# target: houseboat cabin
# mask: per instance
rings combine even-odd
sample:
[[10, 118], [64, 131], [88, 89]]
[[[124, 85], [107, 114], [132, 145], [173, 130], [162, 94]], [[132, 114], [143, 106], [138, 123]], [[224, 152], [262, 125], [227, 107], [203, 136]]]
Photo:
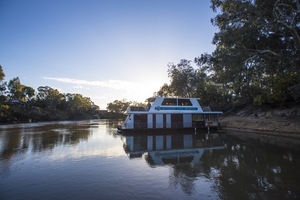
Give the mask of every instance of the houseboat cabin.
[[167, 129], [190, 128], [217, 127], [219, 127], [218, 116], [224, 113], [221, 112], [211, 111], [209, 107], [201, 107], [199, 103], [199, 98], [177, 98], [155, 97], [151, 97], [146, 100], [148, 103], [146, 107], [129, 106], [125, 112], [127, 117], [122, 125], [118, 126], [118, 130], [130, 130], [153, 129]]

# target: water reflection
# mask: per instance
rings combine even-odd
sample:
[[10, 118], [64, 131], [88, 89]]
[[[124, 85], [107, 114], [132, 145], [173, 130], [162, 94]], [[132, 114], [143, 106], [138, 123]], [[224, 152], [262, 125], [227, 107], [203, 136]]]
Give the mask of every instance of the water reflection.
[[210, 184], [211, 190], [217, 194], [216, 198], [221, 199], [300, 199], [300, 184], [299, 180], [300, 176], [299, 170], [300, 164], [299, 152], [295, 152], [289, 149], [285, 149], [274, 146], [270, 146], [255, 142], [246, 142], [220, 134], [187, 134], [173, 133], [175, 134], [153, 135], [134, 135], [124, 136], [123, 143], [124, 150], [130, 159], [137, 158], [143, 158], [151, 167], [170, 166], [171, 170], [169, 177], [170, 186], [179, 187], [188, 195], [193, 195], [197, 190], [201, 190], [201, 181]]
[[216, 151], [225, 150], [225, 141], [224, 135], [218, 134], [185, 134], [176, 132], [178, 133], [167, 134], [143, 135], [125, 135], [123, 139], [124, 141], [123, 147], [125, 151], [130, 159], [143, 157], [150, 167], [169, 166], [171, 167], [169, 178], [169, 183], [170, 187], [175, 188], [180, 187], [183, 192], [190, 196], [197, 190], [197, 183], [199, 179], [206, 182], [205, 187], [212, 181], [209, 179], [210, 173], [204, 173], [202, 157], [205, 155], [206, 158], [211, 155]]
[[174, 133], [170, 134], [165, 134], [161, 135], [157, 134], [153, 135], [124, 135], [124, 143], [123, 147], [129, 158], [135, 158], [142, 157], [145, 153], [145, 159], [150, 166], [170, 164], [176, 165], [174, 164], [186, 163], [195, 164], [199, 163], [201, 157], [204, 152], [209, 150], [220, 149], [224, 149], [224, 144], [221, 138], [220, 134], [203, 134], [199, 135], [191, 134]]
[[247, 141], [238, 140], [227, 135], [216, 133], [207, 134], [203, 133], [174, 132], [169, 134], [155, 134], [137, 133], [133, 135], [118, 135], [116, 129], [117, 121], [91, 121], [25, 124], [0, 126], [0, 196], [6, 199], [46, 199], [51, 195], [56, 199], [65, 199], [63, 194], [68, 194], [71, 199], [114, 199], [159, 199], [163, 198], [174, 199], [300, 199], [300, 156], [299, 152], [284, 148], [266, 145], [255, 140]]
[[10, 125], [5, 126], [1, 126], [1, 131], [0, 138], [1, 142], [0, 147], [0, 159], [9, 160], [13, 156], [17, 154], [25, 154], [27, 151], [32, 153], [52, 150], [54, 147], [62, 145], [75, 145], [82, 141], [86, 141], [91, 134], [90, 128], [99, 126], [97, 123], [83, 122], [71, 122], [49, 123], [25, 124], [16, 125], [13, 127]]
[[[300, 165], [299, 161], [299, 153], [290, 150], [272, 146], [263, 145], [260, 143], [232, 143], [228, 142], [226, 150], [222, 155], [218, 155], [219, 159], [212, 161], [212, 165], [220, 172], [220, 176], [216, 180], [216, 184], [224, 198], [229, 198], [233, 193], [236, 199], [246, 198], [250, 199], [299, 199], [300, 195], [299, 190], [300, 186], [299, 179], [300, 175], [298, 169]], [[236, 194], [232, 192], [236, 190]]]

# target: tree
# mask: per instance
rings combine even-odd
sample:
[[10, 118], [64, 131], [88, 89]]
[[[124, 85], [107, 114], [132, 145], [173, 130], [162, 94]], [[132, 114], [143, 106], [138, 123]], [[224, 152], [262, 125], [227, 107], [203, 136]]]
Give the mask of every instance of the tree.
[[8, 92], [10, 99], [11, 100], [16, 100], [26, 102], [35, 95], [35, 91], [32, 87], [26, 86], [22, 84], [21, 83], [19, 77], [16, 77], [9, 81], [9, 82], [7, 86], [9, 91]]
[[298, 84], [300, 84], [300, 54], [299, 50], [300, 20], [300, 1], [288, 0], [272, 0], [268, 1], [260, 0], [211, 0], [213, 11], [217, 13], [216, 17], [212, 19], [213, 25], [218, 27], [219, 31], [214, 34], [213, 42], [216, 46], [216, 50], [211, 54], [203, 54], [199, 57], [195, 58], [195, 62], [199, 69], [192, 68], [191, 61], [183, 59], [175, 66], [172, 62], [168, 66], [168, 74], [170, 79], [170, 84], [164, 84], [158, 92], [158, 95], [163, 96], [171, 95], [187, 97], [195, 96], [200, 97], [203, 103], [219, 107], [230, 107], [235, 105], [271, 103], [290, 101], [298, 98]]
[[171, 86], [166, 83], [164, 83], [163, 86], [161, 86], [159, 91], [155, 93], [159, 96], [165, 97], [170, 96], [174, 96], [174, 94], [173, 94]]
[[0, 81], [3, 81], [5, 76], [2, 66], [0, 64]]
[[[0, 115], [0, 121], [5, 122], [13, 121], [44, 120], [56, 120], [79, 119], [87, 119], [93, 117], [98, 114], [99, 106], [94, 104], [89, 97], [84, 97], [80, 94], [61, 94], [59, 91], [48, 86], [42, 86], [38, 87], [38, 93], [35, 95], [35, 90], [31, 87], [21, 84], [19, 77], [11, 79], [7, 85], [5, 82], [0, 85]], [[5, 75], [0, 64], [0, 82], [2, 82]], [[10, 104], [5, 100], [14, 101], [14, 102]], [[23, 107], [26, 103], [27, 107]], [[6, 102], [2, 105], [1, 102]]]
[[8, 97], [9, 95], [10, 99], [21, 100], [22, 98], [22, 92], [23, 86], [20, 82], [20, 79], [17, 77], [9, 81], [8, 86]]
[[36, 101], [35, 104], [40, 107], [42, 108], [46, 108], [57, 109], [57, 108], [62, 101], [64, 101], [64, 95], [60, 93], [57, 89], [54, 89], [48, 86], [41, 86], [37, 88], [38, 92], [38, 93], [36, 97]]
[[140, 107], [145, 107], [148, 105], [146, 103], [134, 101], [133, 102], [132, 101], [130, 105]]
[[[194, 97], [196, 94], [197, 85], [198, 81], [198, 77], [197, 75], [198, 71], [193, 68], [191, 64], [191, 61], [184, 59], [183, 59], [176, 65], [172, 64], [174, 63], [169, 63], [168, 68], [168, 75], [171, 80], [170, 82], [169, 91], [175, 95], [175, 96], [186, 97]], [[165, 89], [167, 89], [166, 87], [168, 86], [164, 85]]]
[[1, 96], [0, 102], [5, 100], [6, 99], [4, 95], [5, 95], [5, 92], [7, 87], [7, 83], [3, 81], [5, 76], [4, 72], [3, 71], [1, 64], [0, 66], [0, 98]]
[[74, 113], [74, 112], [80, 114], [87, 112], [90, 112], [94, 110], [98, 110], [100, 108], [94, 104], [89, 97], [84, 97], [80, 94], [68, 94], [68, 101], [67, 99], [69, 109]]
[[[275, 18], [275, 20], [278, 26], [280, 26], [281, 31], [286, 33], [284, 35], [290, 37], [285, 39], [290, 39], [293, 43], [292, 48], [293, 48], [299, 52], [300, 50], [300, 20], [300, 1], [298, 0], [277, 0], [273, 8], [273, 14]], [[299, 59], [299, 54], [298, 57]]]
[[298, 85], [295, 85], [289, 88], [289, 90], [291, 94], [295, 100], [296, 101], [300, 101], [300, 84], [296, 84]]
[[33, 96], [34, 98], [35, 93], [35, 90], [31, 87], [27, 86], [24, 86], [22, 90], [23, 94], [24, 96], [25, 94], [25, 98], [24, 98], [26, 102], [29, 101]]
[[127, 108], [132, 102], [129, 101], [129, 102], [124, 99], [125, 100], [119, 101], [121, 100], [116, 100], [113, 102], [107, 104], [107, 110], [110, 112], [117, 113], [121, 113], [125, 112]]
[[[220, 31], [215, 34], [213, 42], [216, 46], [216, 50], [212, 53], [211, 62], [211, 69], [214, 73], [216, 81], [228, 87], [237, 101], [251, 103], [256, 101], [259, 96], [262, 102], [277, 102], [286, 101], [290, 99], [288, 88], [289, 87], [298, 83], [300, 78], [300, 71], [299, 67], [300, 57], [298, 42], [299, 30], [300, 26], [299, 21], [299, 1], [285, 0], [275, 0], [267, 1], [259, 0], [255, 1], [249, 0], [244, 1], [228, 0], [212, 0], [212, 9], [219, 14], [212, 20], [213, 24], [218, 27]], [[287, 81], [277, 81], [283, 79]]]

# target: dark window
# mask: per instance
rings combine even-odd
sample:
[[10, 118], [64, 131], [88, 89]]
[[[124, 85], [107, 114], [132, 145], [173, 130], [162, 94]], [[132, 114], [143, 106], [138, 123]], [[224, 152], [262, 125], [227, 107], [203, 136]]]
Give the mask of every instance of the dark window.
[[147, 114], [135, 114], [134, 117], [134, 128], [138, 129], [139, 128], [147, 128], [147, 121], [148, 117], [147, 119]]
[[162, 105], [177, 105], [177, 99], [171, 98], [167, 98], [163, 100]]
[[172, 128], [182, 128], [183, 126], [183, 115], [181, 114], [172, 114], [171, 117]]
[[191, 99], [178, 99], [178, 105], [181, 106], [192, 106], [192, 104], [190, 100]]

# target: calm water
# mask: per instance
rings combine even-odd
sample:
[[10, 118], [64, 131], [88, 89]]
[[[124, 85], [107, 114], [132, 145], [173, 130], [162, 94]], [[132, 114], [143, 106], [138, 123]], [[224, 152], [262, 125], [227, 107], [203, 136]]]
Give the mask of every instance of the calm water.
[[0, 126], [0, 199], [93, 199], [199, 199], [300, 199], [300, 154], [296, 151], [255, 143], [246, 143], [221, 134], [189, 133], [180, 133], [130, 136], [118, 135], [115, 129], [116, 123], [103, 120], [51, 123], [37, 123]]

